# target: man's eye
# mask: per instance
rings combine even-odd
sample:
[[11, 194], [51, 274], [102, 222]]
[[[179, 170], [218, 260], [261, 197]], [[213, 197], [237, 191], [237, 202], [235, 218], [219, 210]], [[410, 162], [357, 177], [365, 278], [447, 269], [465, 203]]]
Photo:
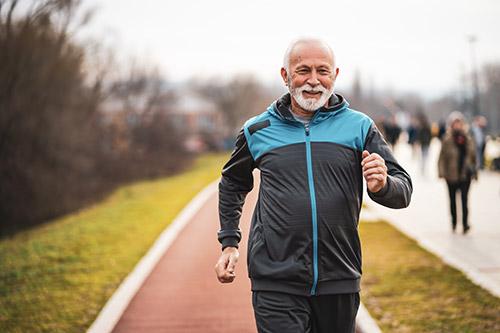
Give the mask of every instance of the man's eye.
[[306, 74], [308, 71], [304, 69], [300, 70], [298, 70], [297, 73], [300, 74]]
[[323, 75], [327, 75], [331, 73], [327, 70], [320, 70], [319, 73]]

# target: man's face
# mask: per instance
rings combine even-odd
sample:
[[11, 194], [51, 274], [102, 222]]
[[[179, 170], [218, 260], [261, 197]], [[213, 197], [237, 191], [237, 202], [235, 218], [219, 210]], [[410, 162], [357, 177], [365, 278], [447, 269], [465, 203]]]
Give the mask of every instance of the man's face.
[[289, 68], [288, 72], [283, 68], [281, 72], [283, 78], [288, 87], [294, 101], [303, 109], [307, 111], [314, 111], [327, 104], [328, 99], [333, 93], [334, 84], [339, 70], [335, 66], [333, 57], [330, 51], [323, 45], [316, 43], [304, 43], [295, 46], [290, 55]]

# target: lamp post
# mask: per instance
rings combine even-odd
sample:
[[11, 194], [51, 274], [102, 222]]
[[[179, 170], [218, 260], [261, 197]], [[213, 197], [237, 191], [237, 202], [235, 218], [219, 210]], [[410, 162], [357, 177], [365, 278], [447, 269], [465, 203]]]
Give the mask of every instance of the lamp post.
[[475, 44], [477, 40], [476, 36], [470, 34], [467, 38], [470, 48], [471, 61], [472, 75], [472, 92], [473, 90], [472, 99], [472, 107], [473, 115], [476, 116], [480, 114], [480, 107], [478, 77], [475, 50]]

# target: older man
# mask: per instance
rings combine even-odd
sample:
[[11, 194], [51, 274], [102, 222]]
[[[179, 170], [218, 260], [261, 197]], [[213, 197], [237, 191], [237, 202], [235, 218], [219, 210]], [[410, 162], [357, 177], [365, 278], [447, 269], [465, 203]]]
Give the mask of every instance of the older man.
[[253, 216], [248, 245], [248, 270], [252, 285], [254, 314], [259, 332], [354, 332], [356, 314], [358, 309], [361, 271], [361, 251], [357, 228], [362, 199], [363, 177], [366, 181], [368, 193], [373, 200], [387, 207], [400, 208], [408, 206], [412, 191], [410, 176], [396, 161], [388, 145], [370, 118], [364, 114], [350, 109], [346, 100], [342, 96], [333, 93], [334, 84], [339, 72], [332, 49], [325, 43], [316, 39], [299, 39], [291, 44], [285, 55], [281, 76], [290, 91], [274, 103], [263, 113], [247, 121], [239, 133], [233, 153], [223, 169], [219, 189], [219, 207], [221, 228], [217, 236], [222, 245], [222, 253], [215, 267], [219, 282], [228, 283], [235, 279], [235, 268], [239, 257], [238, 246], [241, 236], [239, 221], [246, 194], [253, 189], [252, 169], [259, 168], [261, 177], [259, 196]]

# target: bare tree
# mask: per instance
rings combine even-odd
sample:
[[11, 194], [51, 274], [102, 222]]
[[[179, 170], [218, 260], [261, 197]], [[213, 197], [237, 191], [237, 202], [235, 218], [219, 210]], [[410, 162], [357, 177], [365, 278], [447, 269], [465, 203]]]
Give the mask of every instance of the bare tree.
[[[169, 118], [158, 113], [166, 96], [162, 90], [162, 79], [158, 73], [136, 71], [121, 81], [109, 82], [108, 63], [112, 61], [103, 56], [101, 63], [95, 66], [95, 55], [87, 56], [95, 48], [75, 42], [73, 37], [90, 18], [91, 13], [79, 10], [81, 0], [36, 0], [23, 2], [18, 0], [0, 0], [0, 222], [0, 235], [14, 231], [24, 226], [44, 221], [96, 200], [118, 183], [144, 177], [163, 175], [178, 169], [186, 163], [182, 149], [177, 148], [180, 139], [169, 126]], [[116, 136], [107, 123], [103, 103], [111, 96], [120, 99], [128, 116], [135, 115], [139, 121], [126, 123], [130, 149], [122, 154], [113, 154], [112, 143]]]
[[150, 69], [133, 65], [125, 76], [111, 84], [108, 98], [118, 105], [118, 110], [115, 110], [114, 137], [120, 137], [120, 149], [114, 149], [115, 158], [122, 160], [127, 167], [122, 169], [122, 176], [126, 178], [143, 176], [151, 177], [175, 171], [184, 166], [189, 159], [182, 143], [182, 136], [178, 135], [175, 128], [171, 123], [169, 116], [169, 106], [175, 101], [175, 94], [165, 87], [165, 81], [155, 68]]
[[274, 90], [267, 87], [253, 77], [240, 75], [232, 78], [229, 82], [223, 82], [213, 78], [204, 82], [193, 83], [194, 88], [204, 96], [215, 103], [224, 116], [227, 126], [232, 134], [236, 133], [241, 127], [244, 121], [250, 117], [264, 111], [271, 101], [279, 96]]
[[[0, 110], [0, 173], [1, 179], [0, 202], [0, 219], [11, 227], [50, 217], [61, 211], [65, 211], [72, 205], [70, 201], [78, 192], [78, 186], [71, 187], [75, 175], [90, 174], [96, 167], [93, 156], [95, 142], [91, 133], [97, 119], [99, 86], [97, 80], [93, 86], [85, 85], [81, 68], [84, 60], [84, 49], [69, 40], [69, 30], [76, 25], [76, 12], [80, 1], [60, 0], [33, 1], [30, 6], [25, 5], [21, 11], [20, 0], [2, 1], [0, 8]], [[57, 208], [50, 201], [56, 199], [46, 193], [60, 194]]]
[[485, 86], [484, 92], [481, 100], [485, 104], [480, 108], [488, 119], [488, 126], [491, 133], [495, 135], [500, 135], [500, 63], [488, 63], [483, 68], [483, 75], [482, 75]]

